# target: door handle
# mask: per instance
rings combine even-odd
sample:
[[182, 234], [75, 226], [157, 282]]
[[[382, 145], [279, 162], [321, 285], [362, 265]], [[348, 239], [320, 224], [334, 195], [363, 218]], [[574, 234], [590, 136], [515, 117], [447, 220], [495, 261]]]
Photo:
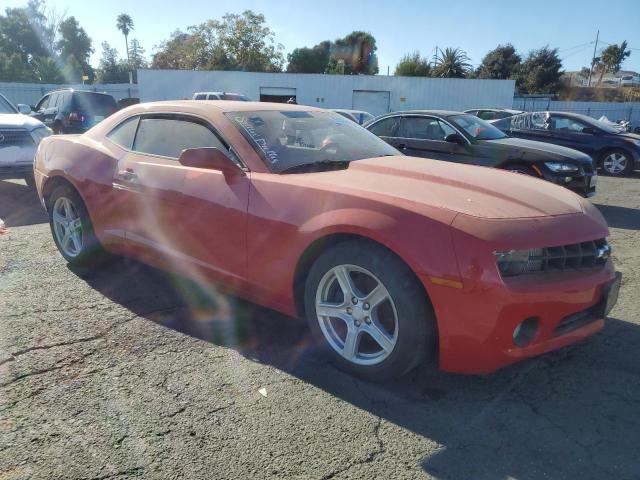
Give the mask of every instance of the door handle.
[[136, 173], [130, 168], [126, 168], [126, 169], [118, 171], [118, 178], [122, 180], [132, 181], [136, 179], [137, 177]]

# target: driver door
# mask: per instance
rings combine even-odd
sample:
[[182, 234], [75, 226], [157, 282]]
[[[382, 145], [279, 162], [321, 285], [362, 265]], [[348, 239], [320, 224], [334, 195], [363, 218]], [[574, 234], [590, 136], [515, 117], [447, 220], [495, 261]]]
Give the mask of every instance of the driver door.
[[457, 133], [452, 127], [436, 117], [420, 116], [403, 116], [400, 126], [400, 133], [397, 139], [398, 147], [407, 155], [423, 157], [433, 159], [465, 163], [471, 163], [472, 159], [469, 151], [466, 147], [459, 144], [445, 141], [446, 136], [453, 133]]

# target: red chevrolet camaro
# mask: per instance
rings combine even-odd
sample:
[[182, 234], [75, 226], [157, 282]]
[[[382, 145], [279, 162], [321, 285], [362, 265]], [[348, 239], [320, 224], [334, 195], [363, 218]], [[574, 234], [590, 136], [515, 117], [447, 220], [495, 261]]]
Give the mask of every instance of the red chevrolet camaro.
[[273, 309], [307, 319], [311, 329], [337, 363], [353, 373], [376, 381], [402, 374], [423, 361], [437, 359], [442, 370], [467, 373], [487, 373], [518, 360], [562, 347], [598, 332], [616, 300], [620, 279], [611, 261], [607, 225], [595, 206], [570, 191], [543, 181], [505, 171], [404, 156], [366, 130], [335, 113], [304, 106], [245, 102], [178, 101], [135, 105], [116, 113], [84, 134], [48, 137], [38, 147], [34, 171], [40, 197], [49, 215], [53, 237], [62, 255], [71, 264], [94, 265], [107, 254], [125, 255], [177, 273], [206, 280], [226, 291]]

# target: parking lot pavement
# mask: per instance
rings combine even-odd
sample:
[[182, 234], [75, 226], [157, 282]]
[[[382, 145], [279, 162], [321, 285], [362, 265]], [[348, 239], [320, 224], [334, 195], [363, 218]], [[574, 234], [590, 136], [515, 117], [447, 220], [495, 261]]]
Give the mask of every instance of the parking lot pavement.
[[638, 298], [640, 279], [640, 176], [626, 179], [601, 178], [599, 195], [593, 199], [611, 224], [614, 261], [624, 275], [620, 299], [605, 330], [579, 345], [513, 366], [489, 376], [448, 375], [425, 366], [404, 379], [382, 385], [368, 384], [338, 372], [310, 349], [303, 323], [131, 262], [120, 261], [94, 274], [69, 269], [55, 248], [39, 203], [21, 183], [0, 182], [0, 214], [9, 232], [0, 236], [0, 479], [247, 478], [437, 478], [441, 479], [640, 478], [640, 309]]

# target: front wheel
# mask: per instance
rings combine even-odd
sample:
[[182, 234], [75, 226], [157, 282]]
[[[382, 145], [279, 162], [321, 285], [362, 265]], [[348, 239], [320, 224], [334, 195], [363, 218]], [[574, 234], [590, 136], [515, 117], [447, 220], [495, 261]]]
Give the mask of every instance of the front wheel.
[[60, 186], [54, 190], [48, 201], [47, 207], [51, 231], [58, 250], [70, 265], [86, 267], [95, 265], [109, 258], [108, 254], [104, 251], [94, 233], [93, 226], [85, 205], [78, 193], [70, 187]]
[[434, 353], [437, 340], [434, 314], [425, 293], [407, 266], [394, 255], [385, 249], [374, 244], [356, 241], [339, 244], [322, 254], [312, 266], [305, 287], [305, 307], [311, 331], [335, 363], [344, 370], [372, 381], [382, 381], [405, 374]]
[[612, 150], [605, 153], [602, 157], [601, 166], [603, 170], [607, 175], [616, 176], [622, 176], [630, 174], [633, 169], [633, 160], [628, 153], [622, 150]]

